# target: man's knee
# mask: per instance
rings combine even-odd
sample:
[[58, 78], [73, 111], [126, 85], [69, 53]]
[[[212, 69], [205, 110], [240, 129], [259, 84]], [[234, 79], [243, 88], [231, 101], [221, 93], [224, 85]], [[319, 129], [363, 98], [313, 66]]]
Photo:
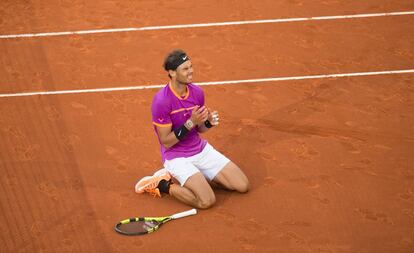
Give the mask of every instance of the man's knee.
[[235, 187], [235, 190], [240, 193], [247, 193], [250, 189], [250, 184], [248, 180], [246, 180], [242, 182], [237, 185], [237, 187]]
[[216, 201], [215, 195], [214, 194], [208, 197], [202, 198], [199, 199], [198, 204], [198, 208], [203, 209], [207, 209], [214, 205], [214, 204]]

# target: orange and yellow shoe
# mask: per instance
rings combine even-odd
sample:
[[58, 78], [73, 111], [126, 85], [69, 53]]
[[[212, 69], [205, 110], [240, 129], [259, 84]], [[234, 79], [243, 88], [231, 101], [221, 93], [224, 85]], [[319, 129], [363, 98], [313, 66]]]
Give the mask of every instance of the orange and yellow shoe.
[[156, 197], [161, 197], [161, 193], [159, 189], [157, 188], [160, 182], [160, 181], [164, 180], [168, 181], [172, 178], [168, 172], [161, 173], [158, 171], [152, 176], [148, 176], [144, 177], [136, 183], [135, 187], [135, 191], [138, 193], [142, 193], [147, 192], [152, 195]]

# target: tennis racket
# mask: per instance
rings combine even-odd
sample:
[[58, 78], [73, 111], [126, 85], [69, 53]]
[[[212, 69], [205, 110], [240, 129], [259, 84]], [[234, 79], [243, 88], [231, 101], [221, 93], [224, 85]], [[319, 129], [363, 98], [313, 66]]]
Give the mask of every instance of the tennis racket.
[[142, 217], [126, 219], [121, 221], [115, 225], [115, 231], [121, 234], [126, 235], [142, 235], [151, 233], [155, 231], [163, 224], [167, 222], [175, 219], [182, 218], [188, 216], [197, 214], [197, 209], [192, 209], [187, 211], [174, 214], [169, 216], [161, 217]]

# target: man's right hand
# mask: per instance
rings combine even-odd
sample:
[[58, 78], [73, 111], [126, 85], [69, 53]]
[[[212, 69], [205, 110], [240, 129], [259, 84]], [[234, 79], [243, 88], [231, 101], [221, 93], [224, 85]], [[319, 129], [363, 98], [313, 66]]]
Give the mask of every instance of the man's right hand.
[[203, 125], [206, 120], [208, 119], [208, 115], [209, 113], [206, 107], [204, 106], [201, 107], [197, 106], [193, 109], [192, 114], [190, 119], [195, 125], [199, 126]]

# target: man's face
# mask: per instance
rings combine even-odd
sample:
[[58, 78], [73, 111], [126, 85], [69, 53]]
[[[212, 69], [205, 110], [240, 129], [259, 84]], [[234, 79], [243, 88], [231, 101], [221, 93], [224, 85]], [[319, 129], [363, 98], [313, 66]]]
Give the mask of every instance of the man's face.
[[176, 70], [176, 79], [179, 83], [186, 84], [190, 83], [192, 82], [193, 72], [193, 68], [190, 59], [179, 66]]

